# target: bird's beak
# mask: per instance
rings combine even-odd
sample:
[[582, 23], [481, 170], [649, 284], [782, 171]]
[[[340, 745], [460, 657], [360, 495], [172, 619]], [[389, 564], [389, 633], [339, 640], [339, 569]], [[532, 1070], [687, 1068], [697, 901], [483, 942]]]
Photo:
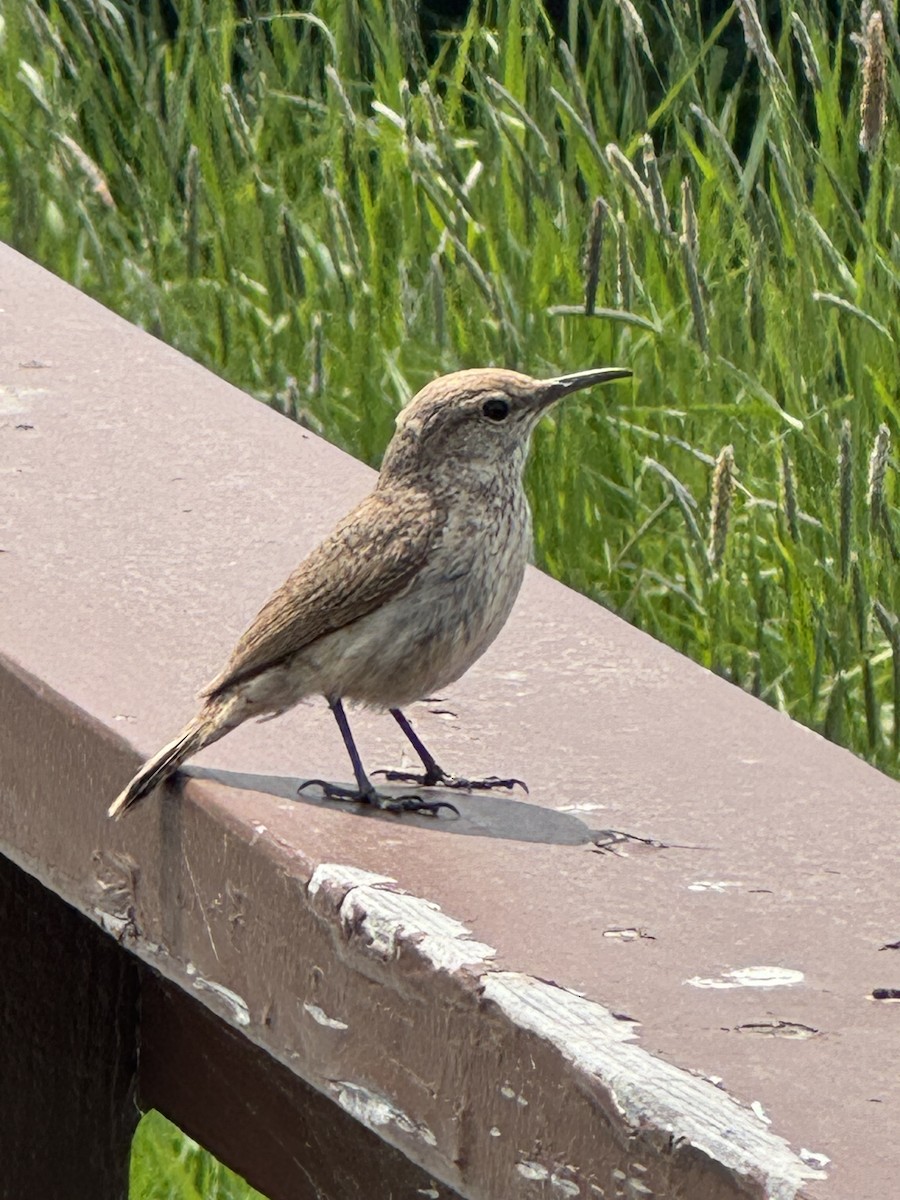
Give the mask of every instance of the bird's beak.
[[607, 367], [577, 372], [546, 381], [542, 387], [540, 402], [542, 408], [547, 407], [575, 391], [621, 379], [629, 378], [633, 375], [630, 369]]

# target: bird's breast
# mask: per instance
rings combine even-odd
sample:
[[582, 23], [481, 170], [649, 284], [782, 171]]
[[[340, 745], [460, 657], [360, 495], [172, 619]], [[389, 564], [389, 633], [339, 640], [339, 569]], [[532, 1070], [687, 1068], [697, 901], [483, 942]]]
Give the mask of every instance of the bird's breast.
[[401, 593], [342, 632], [340, 651], [329, 665], [336, 676], [332, 690], [346, 698], [386, 707], [400, 707], [437, 691], [459, 678], [486, 650], [506, 622], [520, 588], [531, 547], [531, 520], [524, 492], [502, 497], [493, 495], [480, 504], [448, 504], [446, 523], [422, 566]]

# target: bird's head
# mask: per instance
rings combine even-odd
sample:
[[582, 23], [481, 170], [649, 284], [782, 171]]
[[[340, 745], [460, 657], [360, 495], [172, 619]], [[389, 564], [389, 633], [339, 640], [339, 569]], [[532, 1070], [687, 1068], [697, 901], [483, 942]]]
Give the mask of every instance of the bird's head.
[[459, 371], [436, 379], [425, 386], [398, 415], [395, 433], [383, 459], [382, 478], [394, 478], [415, 472], [427, 478], [430, 471], [443, 475], [445, 469], [473, 471], [481, 475], [524, 465], [531, 433], [543, 414], [558, 401], [576, 391], [632, 375], [628, 369], [599, 368], [541, 381], [510, 370], [490, 368]]

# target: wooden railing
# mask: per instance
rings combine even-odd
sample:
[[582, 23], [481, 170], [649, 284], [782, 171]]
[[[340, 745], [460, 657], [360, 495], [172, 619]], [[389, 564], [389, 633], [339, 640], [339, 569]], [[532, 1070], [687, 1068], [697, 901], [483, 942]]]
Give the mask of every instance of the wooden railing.
[[[0, 251], [0, 1010], [0, 1194], [20, 1200], [124, 1196], [130, 1138], [141, 1108], [157, 1107], [271, 1197], [692, 1197], [872, 1197], [891, 1193], [897, 1165], [896, 1011], [880, 999], [900, 984], [897, 938], [894, 783], [535, 571], [505, 632], [451, 695], [412, 714], [443, 762], [458, 770], [523, 776], [531, 795], [461, 797], [459, 819], [369, 813], [295, 794], [298, 776], [347, 777], [343, 751], [324, 706], [304, 706], [279, 721], [240, 729], [204, 753], [179, 784], [114, 825], [104, 811], [140, 760], [178, 729], [239, 631], [276, 584], [372, 480], [367, 469], [139, 331], [6, 248]], [[403, 747], [393, 721], [368, 712], [354, 722], [369, 762], [395, 763]]]

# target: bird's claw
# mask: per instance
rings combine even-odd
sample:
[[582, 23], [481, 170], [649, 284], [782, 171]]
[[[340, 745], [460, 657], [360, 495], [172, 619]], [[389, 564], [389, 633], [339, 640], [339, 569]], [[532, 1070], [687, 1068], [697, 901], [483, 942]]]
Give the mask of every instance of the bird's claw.
[[442, 808], [447, 808], [459, 817], [459, 811], [452, 803], [445, 801], [427, 801], [416, 795], [393, 797], [377, 792], [374, 788], [368, 791], [344, 787], [322, 779], [308, 779], [299, 784], [297, 790], [298, 794], [302, 793], [307, 787], [314, 786], [320, 787], [325, 798], [329, 800], [367, 804], [380, 810], [400, 814], [404, 812], [423, 813], [436, 817]]
[[458, 817], [460, 816], [459, 810], [451, 803], [447, 801], [427, 801], [416, 795], [394, 798], [378, 796], [378, 807], [397, 813], [404, 812], [425, 813], [436, 817], [442, 808], [446, 808]]
[[422, 787], [440, 787], [452, 790], [469, 791], [486, 791], [500, 788], [511, 790], [518, 786], [528, 795], [529, 791], [527, 784], [521, 780], [513, 778], [505, 779], [495, 776], [488, 776], [481, 779], [468, 779], [443, 772], [437, 773], [419, 773], [393, 769], [378, 769], [371, 774], [381, 776], [388, 782], [400, 782]]

